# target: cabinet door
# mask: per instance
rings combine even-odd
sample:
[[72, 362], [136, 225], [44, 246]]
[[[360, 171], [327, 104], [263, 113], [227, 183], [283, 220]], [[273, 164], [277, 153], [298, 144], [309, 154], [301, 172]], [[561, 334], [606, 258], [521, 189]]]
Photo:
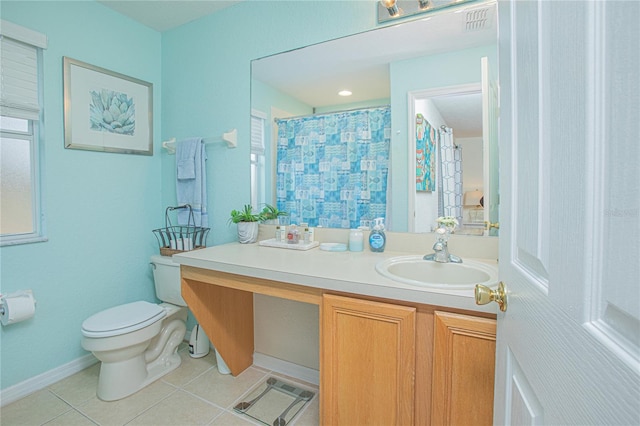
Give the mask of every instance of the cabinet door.
[[496, 320], [443, 312], [435, 312], [434, 337], [434, 347], [431, 425], [491, 425], [493, 418], [493, 408]]
[[322, 344], [321, 387], [321, 425], [413, 425], [414, 401], [415, 348], [415, 308], [330, 295], [325, 295], [323, 299], [321, 340]]

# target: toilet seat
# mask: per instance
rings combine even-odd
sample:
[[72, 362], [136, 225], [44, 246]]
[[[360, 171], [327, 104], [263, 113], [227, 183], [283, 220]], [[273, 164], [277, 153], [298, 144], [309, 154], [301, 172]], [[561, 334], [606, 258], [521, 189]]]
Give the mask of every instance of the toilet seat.
[[116, 336], [139, 330], [148, 326], [162, 319], [166, 316], [166, 312], [161, 306], [144, 301], [138, 301], [113, 307], [97, 313], [85, 320], [82, 325], [82, 334], [86, 337], [96, 338]]

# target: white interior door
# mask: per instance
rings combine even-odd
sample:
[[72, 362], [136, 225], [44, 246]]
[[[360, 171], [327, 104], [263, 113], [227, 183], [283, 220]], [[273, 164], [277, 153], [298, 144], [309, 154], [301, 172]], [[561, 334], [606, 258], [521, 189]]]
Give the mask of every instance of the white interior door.
[[640, 142], [640, 78], [639, 44], [640, 1], [499, 1], [500, 113], [500, 183], [501, 189], [500, 274], [508, 289], [508, 311], [498, 316], [494, 424], [519, 424], [640, 425]]

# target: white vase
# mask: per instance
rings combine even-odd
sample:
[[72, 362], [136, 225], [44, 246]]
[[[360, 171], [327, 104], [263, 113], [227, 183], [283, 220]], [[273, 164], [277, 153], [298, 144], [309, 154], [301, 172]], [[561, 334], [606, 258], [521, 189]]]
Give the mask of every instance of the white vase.
[[259, 226], [259, 222], [237, 222], [238, 236], [238, 241], [243, 244], [251, 243], [255, 243], [257, 241]]

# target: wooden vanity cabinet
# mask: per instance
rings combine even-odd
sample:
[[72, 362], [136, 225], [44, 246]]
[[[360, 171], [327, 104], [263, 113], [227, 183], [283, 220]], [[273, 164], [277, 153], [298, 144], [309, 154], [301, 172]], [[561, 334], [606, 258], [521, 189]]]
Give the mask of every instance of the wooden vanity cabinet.
[[182, 265], [181, 270], [183, 296], [197, 320], [214, 343], [235, 377], [252, 364], [254, 347], [253, 308], [253, 292], [318, 305], [320, 314], [320, 425], [366, 426], [375, 425], [479, 425], [492, 423], [494, 362], [495, 354], [495, 315], [441, 308], [427, 305], [346, 294], [335, 294], [321, 289], [192, 267]]
[[322, 309], [321, 354], [321, 425], [480, 425], [492, 423], [496, 320], [474, 315], [440, 311], [429, 305], [406, 305], [324, 294]]

